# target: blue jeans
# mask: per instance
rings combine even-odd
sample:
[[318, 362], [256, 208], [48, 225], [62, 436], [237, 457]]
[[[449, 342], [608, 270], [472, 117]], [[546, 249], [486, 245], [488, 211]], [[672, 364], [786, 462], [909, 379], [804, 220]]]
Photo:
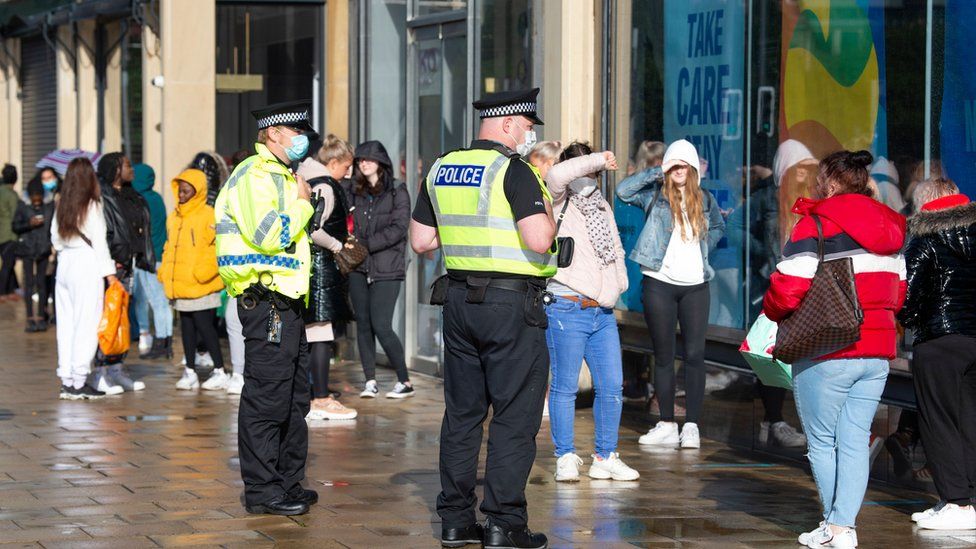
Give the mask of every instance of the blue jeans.
[[591, 372], [595, 394], [595, 401], [593, 409], [595, 428], [595, 453], [604, 459], [617, 450], [618, 432], [622, 409], [622, 358], [617, 323], [612, 309], [598, 307], [582, 309], [580, 304], [558, 296], [556, 301], [546, 308], [549, 324], [546, 335], [550, 358], [551, 378], [549, 405], [551, 430], [556, 457], [575, 452], [574, 439], [574, 418], [579, 376], [584, 357]]
[[155, 327], [155, 338], [171, 337], [173, 330], [173, 314], [161, 283], [155, 274], [136, 268], [134, 272], [133, 289], [132, 297], [135, 309], [137, 322], [141, 331], [148, 332], [150, 327], [149, 316], [149, 309], [152, 308]]
[[808, 457], [824, 510], [824, 520], [831, 525], [853, 528], [867, 488], [870, 467], [869, 458], [869, 442], [871, 427], [889, 371], [888, 360], [873, 358], [860, 359], [840, 359], [815, 362], [799, 361], [793, 365], [795, 400], [803, 428], [808, 438]]

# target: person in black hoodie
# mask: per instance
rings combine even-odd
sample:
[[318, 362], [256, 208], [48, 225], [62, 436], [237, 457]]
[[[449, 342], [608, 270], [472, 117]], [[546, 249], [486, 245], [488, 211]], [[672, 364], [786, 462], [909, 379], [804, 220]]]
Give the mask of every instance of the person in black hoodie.
[[[46, 281], [46, 275], [52, 250], [51, 235], [51, 225], [54, 215], [54, 202], [44, 202], [45, 190], [40, 180], [35, 178], [28, 185], [27, 191], [30, 203], [19, 203], [13, 219], [12, 229], [18, 236], [18, 243], [15, 249], [17, 256], [21, 259], [24, 279], [24, 298], [27, 314], [27, 323], [26, 332], [42, 332], [47, 330], [47, 322], [48, 287]], [[38, 317], [34, 313], [34, 305], [32, 297], [36, 290], [38, 297]]]
[[[107, 230], [106, 234], [111, 256], [116, 263], [118, 277], [127, 288], [131, 288], [131, 278], [135, 267], [151, 273], [156, 271], [156, 260], [151, 238], [151, 220], [147, 203], [132, 186], [134, 171], [129, 159], [120, 151], [104, 155], [98, 163], [97, 172], [101, 187], [101, 195]], [[124, 390], [137, 391], [146, 388], [142, 381], [134, 381], [123, 371], [121, 361], [110, 362], [99, 352], [96, 357], [97, 365], [93, 386], [109, 395], [118, 394]]]
[[976, 203], [971, 203], [950, 180], [938, 178], [919, 184], [914, 194], [916, 207], [922, 207], [908, 222], [911, 239], [906, 249], [907, 289], [904, 307], [898, 315], [899, 321], [915, 333], [912, 369], [920, 416], [920, 432], [936, 488], [940, 497], [940, 505], [912, 516], [923, 529], [976, 530], [976, 511], [972, 504], [976, 482], [976, 293]]
[[396, 369], [398, 383], [385, 397], [401, 399], [413, 396], [414, 392], [407, 370], [403, 346], [392, 327], [392, 318], [402, 282], [405, 278], [407, 233], [410, 213], [410, 198], [404, 185], [393, 177], [393, 166], [385, 148], [379, 141], [368, 141], [357, 146], [354, 155], [353, 178], [343, 184], [353, 217], [353, 235], [369, 250], [369, 256], [349, 277], [350, 294], [357, 323], [357, 340], [366, 382], [361, 398], [375, 398], [379, 393], [375, 378], [375, 339], [379, 340], [392, 366]]

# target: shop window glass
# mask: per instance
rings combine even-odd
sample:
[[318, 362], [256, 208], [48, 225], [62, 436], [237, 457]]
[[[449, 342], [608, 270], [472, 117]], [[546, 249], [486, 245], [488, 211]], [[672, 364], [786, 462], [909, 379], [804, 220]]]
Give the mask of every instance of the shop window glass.
[[402, 0], [370, 0], [367, 15], [366, 56], [365, 72], [366, 114], [366, 132], [363, 140], [372, 139], [383, 143], [395, 165], [396, 177], [401, 180], [406, 180], [406, 6]]
[[467, 8], [468, 4], [467, 0], [417, 0], [416, 15], [422, 16], [435, 14], [452, 11], [463, 10]]
[[484, 0], [478, 3], [477, 26], [480, 31], [477, 35], [478, 45], [478, 80], [476, 94], [528, 88], [532, 87], [532, 74], [533, 36], [531, 0]]

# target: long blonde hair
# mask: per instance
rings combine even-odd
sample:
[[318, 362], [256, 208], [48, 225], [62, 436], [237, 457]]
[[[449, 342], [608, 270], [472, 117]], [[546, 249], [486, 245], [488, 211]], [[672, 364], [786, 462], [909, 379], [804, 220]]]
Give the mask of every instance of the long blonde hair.
[[638, 173], [650, 167], [660, 165], [663, 160], [664, 155], [666, 151], [666, 147], [665, 143], [658, 141], [643, 141], [638, 147], [637, 151], [634, 158], [635, 169]]
[[701, 240], [707, 235], [707, 222], [703, 208], [703, 190], [699, 188], [700, 180], [697, 170], [688, 165], [688, 173], [684, 187], [684, 194], [679, 187], [672, 182], [670, 173], [665, 174], [662, 192], [664, 196], [669, 202], [672, 215], [673, 224], [680, 230], [683, 239], [685, 234], [685, 216], [682, 212], [682, 205], [684, 205], [687, 217], [691, 225], [691, 232], [694, 240]]

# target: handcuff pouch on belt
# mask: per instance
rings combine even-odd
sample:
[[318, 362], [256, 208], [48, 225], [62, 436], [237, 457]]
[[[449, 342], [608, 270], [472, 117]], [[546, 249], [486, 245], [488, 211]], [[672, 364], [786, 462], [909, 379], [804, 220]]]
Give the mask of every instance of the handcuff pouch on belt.
[[[248, 311], [255, 309], [260, 301], [265, 301], [270, 305], [267, 326], [267, 341], [273, 343], [281, 343], [283, 325], [278, 308], [278, 304], [273, 291], [269, 287], [271, 282], [269, 273], [263, 273], [259, 279], [259, 282], [248, 287], [242, 294], [240, 298], [241, 307]], [[265, 274], [269, 274], [269, 281], [265, 282]]]
[[441, 306], [446, 303], [448, 291], [450, 286], [450, 276], [445, 274], [436, 279], [431, 286], [430, 305]]

